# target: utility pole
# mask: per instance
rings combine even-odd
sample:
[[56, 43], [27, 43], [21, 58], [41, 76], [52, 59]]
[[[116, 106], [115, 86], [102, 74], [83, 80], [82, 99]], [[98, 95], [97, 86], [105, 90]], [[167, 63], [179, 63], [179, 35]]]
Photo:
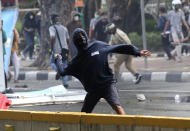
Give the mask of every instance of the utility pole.
[[18, 0], [15, 0], [15, 4], [16, 8], [19, 8]]
[[[143, 49], [146, 50], [147, 50], [147, 46], [146, 35], [145, 19], [144, 6], [144, 0], [139, 1], [141, 2], [141, 17], [142, 27], [142, 31], [143, 45]], [[147, 68], [148, 66], [147, 62], [147, 58], [145, 56], [144, 61], [144, 67]]]
[[2, 35], [2, 29], [1, 14], [1, 7], [2, 9], [1, 4], [1, 0], [0, 1], [0, 92], [6, 91], [5, 90], [5, 78], [4, 71], [4, 67], [3, 56], [4, 58], [3, 50]]

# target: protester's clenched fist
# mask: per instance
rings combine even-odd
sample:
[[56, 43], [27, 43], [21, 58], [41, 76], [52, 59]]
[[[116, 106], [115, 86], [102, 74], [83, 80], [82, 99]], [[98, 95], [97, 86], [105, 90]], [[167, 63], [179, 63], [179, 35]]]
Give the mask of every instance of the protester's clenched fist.
[[151, 52], [147, 50], [141, 50], [140, 54], [142, 54], [140, 55], [146, 57], [151, 56]]

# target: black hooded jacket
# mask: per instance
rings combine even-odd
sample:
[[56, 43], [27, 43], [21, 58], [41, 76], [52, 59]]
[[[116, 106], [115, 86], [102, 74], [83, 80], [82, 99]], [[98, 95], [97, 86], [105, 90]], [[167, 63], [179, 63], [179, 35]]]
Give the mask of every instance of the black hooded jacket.
[[[126, 44], [116, 45], [111, 46], [103, 42], [99, 41], [95, 41], [95, 42], [88, 44], [88, 47], [84, 49], [79, 49], [79, 47], [77, 47], [78, 51], [78, 55], [70, 62], [66, 68], [64, 68], [61, 58], [59, 57], [56, 58], [56, 63], [58, 70], [59, 71], [61, 75], [71, 75], [75, 77], [80, 80], [84, 87], [87, 92], [93, 92], [109, 86], [113, 83], [115, 83], [115, 81], [111, 68], [109, 67], [108, 60], [108, 55], [109, 53], [113, 53], [128, 54], [136, 56], [140, 56], [140, 53], [138, 49], [134, 46]], [[73, 36], [73, 42], [76, 42], [75, 39], [76, 34], [80, 32], [84, 34], [85, 34], [86, 39], [87, 37], [86, 33], [83, 29], [78, 28], [74, 31]], [[77, 43], [74, 44], [77, 46]]]

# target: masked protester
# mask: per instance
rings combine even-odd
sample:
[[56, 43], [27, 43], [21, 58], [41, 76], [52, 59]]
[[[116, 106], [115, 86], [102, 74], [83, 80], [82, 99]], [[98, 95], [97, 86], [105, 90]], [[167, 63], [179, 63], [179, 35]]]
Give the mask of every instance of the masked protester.
[[161, 34], [162, 46], [164, 50], [167, 55], [168, 59], [166, 60], [172, 60], [172, 56], [170, 52], [170, 50], [171, 44], [169, 39], [170, 33], [170, 26], [168, 26], [167, 31], [166, 30], [165, 34], [163, 34], [166, 22], [167, 22], [168, 18], [167, 11], [165, 7], [160, 7], [159, 12], [159, 16], [157, 24], [156, 29], [161, 31]]
[[103, 12], [100, 17], [96, 22], [94, 29], [94, 37], [95, 39], [100, 41], [107, 42], [108, 38], [107, 40], [107, 34], [105, 32], [105, 28], [108, 23], [108, 20], [107, 13]]
[[[77, 28], [82, 28], [82, 24], [80, 20], [80, 16], [79, 13], [78, 13], [75, 11], [74, 10], [71, 14], [72, 20], [67, 24], [67, 28], [69, 33], [69, 36], [71, 36], [73, 31]], [[71, 39], [70, 41], [69, 47], [70, 53], [69, 51], [70, 55], [69, 53], [69, 59], [70, 59], [77, 55], [77, 50], [72, 41]]]
[[135, 46], [126, 44], [119, 45], [115, 45], [111, 46], [103, 42], [99, 41], [95, 41], [91, 43], [88, 43], [88, 38], [86, 33], [83, 29], [79, 28], [78, 28], [74, 30], [74, 31], [72, 39], [78, 51], [78, 53], [76, 57], [70, 62], [66, 68], [65, 69], [63, 65], [61, 56], [58, 54], [54, 55], [56, 63], [58, 70], [62, 76], [67, 75], [71, 75], [79, 79], [79, 80], [82, 84], [87, 92], [81, 112], [91, 113], [93, 110], [95, 106], [100, 99], [100, 98], [104, 98], [115, 111], [119, 114], [125, 114], [125, 112], [121, 106], [119, 100], [117, 89], [115, 84], [116, 80], [114, 79], [112, 71], [109, 66], [108, 61], [108, 54], [111, 53], [115, 53], [128, 54], [136, 56], [149, 56], [150, 52], [146, 50], [140, 51]]
[[169, 25], [171, 26], [171, 33], [172, 41], [174, 42], [172, 42], [175, 46], [175, 48], [171, 53], [173, 59], [176, 60], [176, 56], [178, 57], [177, 62], [182, 62], [182, 57], [181, 53], [182, 45], [180, 42], [180, 41], [185, 38], [184, 37], [182, 31], [182, 24], [184, 24], [188, 32], [190, 32], [190, 29], [185, 19], [185, 18], [184, 14], [180, 8], [181, 8], [181, 1], [179, 0], [173, 0], [172, 3], [173, 10], [169, 11], [168, 14], [168, 19], [164, 29], [164, 33], [163, 31], [164, 36], [166, 36], [166, 32]]
[[[190, 8], [188, 4], [188, 2], [182, 2], [182, 8], [183, 6], [182, 10], [184, 13], [185, 19], [189, 27], [190, 25]], [[186, 55], [185, 54], [187, 55], [189, 51], [189, 47], [187, 45], [183, 45], [182, 48], [182, 54]], [[184, 24], [182, 26], [182, 30], [184, 37], [187, 37], [188, 36], [188, 32]]]
[[22, 60], [25, 60], [26, 58], [26, 53], [29, 52], [29, 56], [30, 60], [34, 60], [33, 56], [34, 46], [34, 38], [36, 25], [35, 18], [35, 14], [33, 12], [29, 12], [24, 16], [22, 28], [23, 32], [24, 39], [26, 43], [26, 45], [24, 49], [21, 53]]
[[96, 11], [94, 15], [94, 19], [93, 17], [90, 21], [89, 32], [89, 37], [90, 41], [93, 41], [95, 39], [94, 36], [94, 31], [96, 23], [98, 20], [100, 16], [101, 12], [100, 8], [99, 10]]

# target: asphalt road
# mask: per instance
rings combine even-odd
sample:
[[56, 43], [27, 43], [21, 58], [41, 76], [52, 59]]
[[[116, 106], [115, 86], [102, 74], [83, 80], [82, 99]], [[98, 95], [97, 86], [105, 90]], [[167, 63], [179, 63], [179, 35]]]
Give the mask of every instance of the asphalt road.
[[[148, 82], [144, 81], [139, 84], [135, 85], [131, 82], [125, 83], [127, 82], [119, 82], [117, 85], [119, 93], [121, 104], [124, 108], [127, 114], [134, 115], [145, 115], [162, 116], [185, 117], [190, 117], [190, 83], [179, 83], [169, 82], [171, 83], [163, 82]], [[80, 112], [83, 103], [64, 103], [66, 104], [48, 105], [23, 106], [21, 107], [12, 107], [9, 109], [16, 110], [24, 110], [37, 111], [41, 111], [76, 112]], [[28, 88], [14, 88], [15, 84], [10, 83], [9, 86], [13, 88], [13, 90], [18, 92], [21, 91], [26, 91], [39, 90], [47, 88], [53, 86], [61, 84], [61, 82], [57, 81], [21, 81], [23, 82], [15, 85], [24, 85], [24, 84], [28, 85]], [[96, 106], [93, 113], [103, 113], [114, 114], [114, 112], [109, 105], [105, 102], [101, 100]], [[71, 87], [68, 89], [83, 89], [80, 84], [76, 83], [70, 83]], [[136, 95], [139, 94], [144, 94], [146, 98], [145, 102], [137, 100]], [[180, 96], [180, 102], [178, 103], [175, 102], [175, 98], [176, 94]]]

